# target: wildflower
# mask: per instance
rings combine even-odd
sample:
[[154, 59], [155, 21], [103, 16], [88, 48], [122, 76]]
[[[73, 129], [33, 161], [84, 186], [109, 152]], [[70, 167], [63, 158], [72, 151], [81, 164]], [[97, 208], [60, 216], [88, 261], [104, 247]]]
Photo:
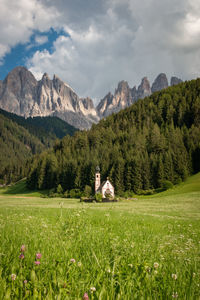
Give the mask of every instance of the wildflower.
[[154, 264], [154, 268], [156, 269], [160, 266], [159, 265], [156, 261]]
[[83, 300], [89, 300], [89, 297], [87, 293], [84, 293], [83, 298]]
[[40, 265], [40, 261], [35, 261], [35, 263], [34, 261], [35, 265]]
[[78, 267], [81, 267], [83, 265], [81, 264], [83, 263], [79, 262], [77, 263]]
[[111, 271], [109, 267], [106, 271], [107, 273], [111, 273]]
[[21, 253], [19, 257], [20, 259], [24, 259], [25, 256]]
[[154, 270], [154, 274], [157, 274], [159, 272], [156, 270]]
[[91, 294], [92, 293], [96, 291], [96, 288], [95, 287], [91, 287], [90, 290]]
[[20, 251], [23, 252], [25, 251], [25, 245], [22, 245]]
[[175, 281], [177, 278], [177, 274], [172, 274], [172, 277]]
[[74, 258], [70, 259], [71, 264], [72, 263], [75, 263], [76, 262]]
[[178, 298], [178, 293], [176, 292], [172, 294], [173, 299], [174, 298]]
[[42, 255], [41, 253], [37, 253], [36, 255], [36, 259], [41, 259]]
[[28, 284], [26, 283], [29, 281], [25, 280], [23, 282], [24, 284]]
[[151, 269], [149, 266], [145, 266], [145, 268], [146, 272], [150, 273]]
[[11, 274], [11, 279], [14, 281], [16, 278], [16, 274]]

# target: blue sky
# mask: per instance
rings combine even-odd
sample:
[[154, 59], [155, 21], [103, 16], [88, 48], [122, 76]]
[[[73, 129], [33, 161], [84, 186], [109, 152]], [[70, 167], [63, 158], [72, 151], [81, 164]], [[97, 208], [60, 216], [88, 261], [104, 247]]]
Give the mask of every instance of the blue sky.
[[30, 37], [30, 41], [24, 44], [20, 43], [13, 47], [11, 49], [9, 53], [7, 53], [3, 59], [3, 63], [0, 67], [0, 79], [3, 80], [11, 70], [17, 66], [25, 66], [27, 65], [27, 61], [33, 56], [36, 51], [41, 51], [39, 52], [46, 50], [51, 54], [53, 51], [53, 44], [57, 39], [60, 35], [62, 35], [67, 36], [67, 35], [64, 31], [60, 30], [57, 32], [52, 28], [48, 31], [43, 33], [36, 30], [34, 32]]
[[97, 102], [109, 92], [113, 92], [120, 80], [127, 80], [130, 86], [139, 85], [143, 77], [147, 76], [151, 83], [159, 73], [163, 72], [167, 74], [169, 80], [171, 76], [176, 76], [184, 80], [200, 77], [200, 0], [194, 0], [122, 0], [18, 0], [0, 0], [0, 79], [4, 79], [8, 72], [18, 65], [25, 65], [34, 75], [39, 80], [45, 71], [51, 77], [55, 74], [72, 87], [80, 97], [92, 97]]

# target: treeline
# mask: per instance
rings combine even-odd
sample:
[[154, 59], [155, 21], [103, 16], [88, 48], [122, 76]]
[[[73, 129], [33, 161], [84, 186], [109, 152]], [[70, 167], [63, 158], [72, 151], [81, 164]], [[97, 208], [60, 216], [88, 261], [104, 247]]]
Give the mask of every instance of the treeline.
[[27, 181], [29, 188], [47, 189], [56, 188], [60, 183], [63, 190], [79, 189], [83, 191], [86, 185], [94, 187], [94, 175], [96, 166], [100, 165], [102, 180], [108, 176], [119, 194], [124, 191], [132, 191], [137, 192], [161, 187], [166, 180], [175, 184], [183, 180], [189, 175], [194, 173], [200, 171], [200, 79], [183, 83], [155, 93], [149, 97], [138, 101], [130, 107], [101, 121], [97, 125], [93, 125], [90, 131], [77, 132], [73, 138], [68, 136], [56, 143], [52, 150], [43, 153], [33, 161], [32, 168]]
[[31, 164], [31, 157], [36, 154], [40, 153], [54, 144], [56, 139], [62, 137], [67, 134], [73, 134], [77, 130], [65, 122], [55, 117], [41, 117], [25, 119], [25, 118], [0, 110], [0, 184], [7, 184], [11, 182], [14, 182], [26, 176]]
[[0, 114], [3, 115], [19, 125], [22, 126], [35, 136], [47, 147], [52, 147], [54, 143], [54, 142], [57, 138], [60, 139], [64, 137], [64, 136], [68, 134], [72, 136], [78, 129], [77, 129], [69, 124], [62, 120], [57, 117], [53, 117], [49, 116], [45, 117], [35, 117], [31, 118], [31, 117], [25, 119], [24, 117], [16, 115], [17, 114], [10, 113], [1, 109], [0, 110]]

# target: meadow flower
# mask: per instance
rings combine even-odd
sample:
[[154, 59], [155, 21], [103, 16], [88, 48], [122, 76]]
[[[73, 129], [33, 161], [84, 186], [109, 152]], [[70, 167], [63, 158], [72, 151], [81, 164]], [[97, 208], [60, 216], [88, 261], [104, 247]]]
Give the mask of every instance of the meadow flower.
[[16, 278], [16, 274], [11, 274], [11, 279], [14, 281]]
[[75, 263], [76, 262], [74, 258], [70, 259], [71, 264], [72, 263]]
[[92, 293], [96, 291], [96, 288], [95, 287], [91, 287], [90, 290], [91, 294]]
[[41, 259], [42, 255], [41, 253], [36, 253], [36, 259]]
[[109, 267], [106, 271], [107, 273], [111, 273], [111, 271]]
[[177, 274], [172, 274], [172, 277], [175, 281], [177, 278]]
[[146, 272], [150, 273], [151, 269], [149, 266], [145, 266], [145, 268]]
[[20, 259], [24, 259], [25, 256], [21, 253], [19, 257]]
[[154, 264], [154, 268], [156, 269], [160, 266], [159, 265], [156, 261]]
[[178, 298], [178, 293], [176, 292], [172, 294], [172, 298]]
[[23, 252], [25, 251], [25, 245], [22, 245], [20, 251]]
[[28, 284], [26, 283], [29, 281], [25, 280], [23, 282], [24, 284]]
[[87, 293], [84, 293], [83, 298], [83, 300], [89, 300], [89, 297]]
[[77, 263], [78, 267], [81, 267], [83, 265], [81, 264], [83, 263], [79, 262]]
[[40, 265], [40, 261], [35, 261], [35, 263], [34, 261], [35, 265]]

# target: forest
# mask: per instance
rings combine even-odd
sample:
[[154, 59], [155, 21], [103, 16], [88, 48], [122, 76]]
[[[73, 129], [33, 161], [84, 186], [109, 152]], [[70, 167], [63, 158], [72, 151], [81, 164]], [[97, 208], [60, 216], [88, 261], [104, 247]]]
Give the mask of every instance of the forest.
[[26, 176], [29, 169], [29, 161], [32, 156], [41, 152], [53, 146], [56, 139], [61, 138], [67, 134], [73, 135], [77, 129], [56, 117], [40, 117], [24, 119], [24, 118], [0, 109], [0, 180], [0, 184], [7, 184], [11, 182], [14, 182]]
[[94, 177], [96, 165], [100, 165], [102, 180], [108, 176], [115, 187], [117, 193], [119, 194], [125, 191], [132, 191], [136, 193], [161, 187], [165, 181], [175, 184], [185, 180], [187, 176], [200, 171], [200, 78], [180, 84], [155, 93], [145, 99], [139, 100], [130, 107], [102, 120], [88, 131], [76, 132], [73, 137], [67, 136], [55, 144], [53, 149], [44, 152], [33, 160], [27, 183], [30, 188], [39, 189], [50, 189], [55, 188], [60, 184], [64, 191], [74, 189], [84, 190], [85, 186], [94, 186]]

